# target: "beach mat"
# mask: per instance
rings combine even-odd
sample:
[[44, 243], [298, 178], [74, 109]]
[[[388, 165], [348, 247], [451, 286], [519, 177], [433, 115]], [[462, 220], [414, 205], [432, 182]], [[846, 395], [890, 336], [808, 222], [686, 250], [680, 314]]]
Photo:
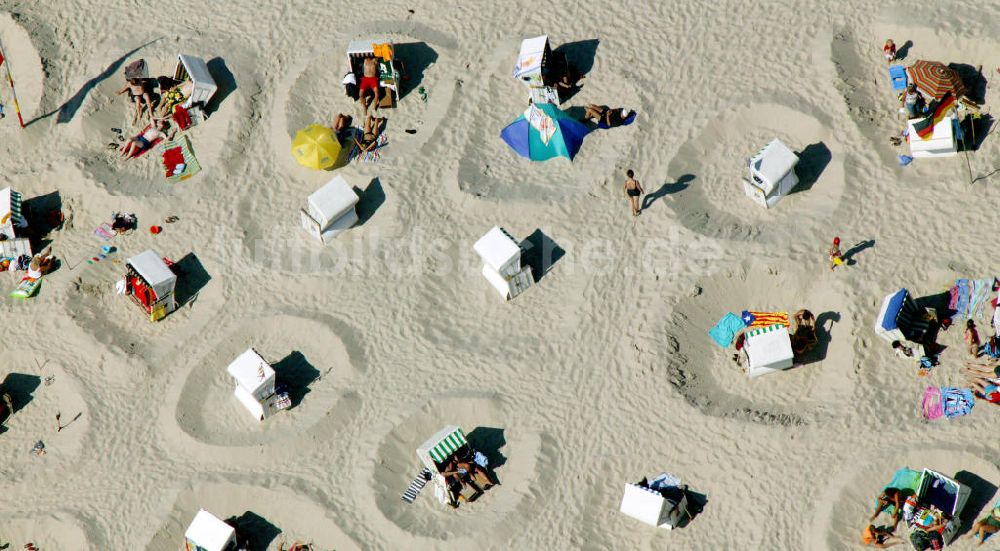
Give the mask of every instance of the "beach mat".
[[[174, 184], [191, 178], [201, 170], [200, 165], [191, 148], [190, 142], [185, 135], [179, 139], [166, 142], [161, 146], [161, 155], [166, 179]], [[182, 163], [184, 166], [183, 170], [178, 173], [175, 169]]]
[[427, 468], [423, 468], [414, 480], [410, 484], [401, 497], [402, 501], [412, 504], [420, 492], [425, 486], [430, 479], [431, 473]]

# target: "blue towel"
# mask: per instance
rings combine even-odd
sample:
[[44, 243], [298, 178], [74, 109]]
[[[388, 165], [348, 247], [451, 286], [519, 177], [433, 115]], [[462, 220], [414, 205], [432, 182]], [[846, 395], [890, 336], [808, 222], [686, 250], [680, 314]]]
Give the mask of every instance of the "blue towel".
[[974, 405], [974, 398], [971, 390], [967, 389], [952, 387], [941, 387], [944, 415], [948, 418], [952, 418], [966, 415], [970, 413]]
[[900, 166], [906, 166], [912, 162], [913, 161], [913, 157], [906, 155], [898, 155], [899, 161]]
[[729, 312], [721, 318], [719, 322], [714, 327], [707, 332], [716, 344], [723, 348], [727, 348], [731, 344], [734, 337], [739, 331], [745, 328], [743, 320], [735, 314]]
[[957, 289], [955, 309], [956, 313], [956, 317], [964, 318], [969, 317], [968, 314], [970, 298], [970, 287], [968, 279], [958, 279], [955, 286]]

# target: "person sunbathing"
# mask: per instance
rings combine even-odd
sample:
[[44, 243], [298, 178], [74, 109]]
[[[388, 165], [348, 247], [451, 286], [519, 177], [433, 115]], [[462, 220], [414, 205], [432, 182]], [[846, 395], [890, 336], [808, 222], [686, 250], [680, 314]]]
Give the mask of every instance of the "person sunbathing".
[[162, 119], [154, 119], [154, 122], [145, 129], [139, 134], [130, 139], [120, 150], [120, 156], [126, 159], [130, 159], [140, 154], [152, 146], [153, 143], [160, 139], [168, 138], [168, 130], [170, 135], [174, 134], [166, 120]]
[[794, 354], [803, 354], [816, 344], [817, 340], [815, 322], [815, 317], [809, 310], [803, 309], [797, 312], [792, 316], [795, 323], [795, 328], [792, 337], [792, 343]]
[[904, 499], [900, 489], [890, 487], [885, 489], [877, 499], [878, 502], [875, 511], [868, 520], [872, 521], [883, 511], [893, 507], [895, 508], [892, 514], [893, 524], [893, 530], [898, 523], [902, 514], [902, 510]]
[[1000, 503], [992, 509], [988, 516], [976, 522], [973, 526], [969, 536], [971, 538], [979, 537], [980, 540], [978, 544], [980, 547], [984, 544], [986, 539], [993, 534], [1000, 532]]
[[359, 86], [359, 94], [362, 104], [365, 116], [368, 116], [368, 107], [374, 102], [374, 109], [378, 110], [381, 97], [381, 93], [378, 74], [378, 61], [373, 57], [364, 59], [362, 71], [363, 73]]
[[624, 108], [617, 108], [613, 109], [605, 105], [588, 104], [585, 108], [585, 115], [583, 119], [591, 121], [597, 124], [603, 124], [610, 128], [614, 128], [623, 125], [628, 118], [635, 112]]
[[378, 142], [378, 138], [383, 130], [386, 119], [368, 115], [366, 119], [360, 142], [356, 136], [354, 140], [361, 152], [369, 152], [374, 150]]
[[887, 548], [905, 542], [897, 536], [893, 535], [892, 531], [888, 527], [882, 526], [877, 527], [873, 525], [870, 525], [862, 531], [861, 539], [864, 546], [872, 546], [881, 549]]
[[126, 86], [116, 92], [118, 96], [128, 91], [130, 100], [135, 106], [135, 111], [132, 120], [132, 124], [135, 124], [142, 115], [144, 111], [148, 109], [151, 119], [153, 115], [155, 105], [152, 96], [150, 87], [146, 79], [136, 78], [132, 78], [127, 81]]
[[351, 116], [342, 113], [338, 113], [334, 120], [332, 127], [331, 127], [338, 136], [339, 137], [346, 130], [350, 127], [353, 121]]

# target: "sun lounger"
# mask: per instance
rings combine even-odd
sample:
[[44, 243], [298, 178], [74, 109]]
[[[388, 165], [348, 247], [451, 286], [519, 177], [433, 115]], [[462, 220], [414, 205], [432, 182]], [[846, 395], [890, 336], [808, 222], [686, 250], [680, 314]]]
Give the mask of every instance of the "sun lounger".
[[414, 480], [410, 484], [401, 497], [402, 501], [409, 503], [413, 503], [419, 493], [430, 479], [431, 473], [427, 468], [423, 468]]

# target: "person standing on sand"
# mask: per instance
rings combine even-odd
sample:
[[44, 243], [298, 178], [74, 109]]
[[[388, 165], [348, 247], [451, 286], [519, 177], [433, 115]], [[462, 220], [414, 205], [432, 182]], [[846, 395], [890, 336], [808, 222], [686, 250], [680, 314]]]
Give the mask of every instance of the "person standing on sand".
[[624, 191], [629, 201], [633, 216], [638, 216], [641, 209], [639, 199], [642, 194], [644, 194], [644, 191], [639, 181], [635, 179], [633, 170], [630, 169], [626, 171], [627, 180], [624, 185]]
[[830, 270], [833, 271], [836, 266], [843, 264], [842, 253], [839, 246], [840, 244], [840, 237], [834, 237], [832, 245], [828, 251], [828, 255], [830, 260]]
[[883, 52], [888, 63], [895, 61], [897, 52], [896, 47], [892, 39], [887, 39], [887, 40], [883, 48]]
[[971, 356], [978, 357], [981, 344], [980, 338], [974, 322], [971, 318], [967, 322], [964, 338], [966, 345]]

